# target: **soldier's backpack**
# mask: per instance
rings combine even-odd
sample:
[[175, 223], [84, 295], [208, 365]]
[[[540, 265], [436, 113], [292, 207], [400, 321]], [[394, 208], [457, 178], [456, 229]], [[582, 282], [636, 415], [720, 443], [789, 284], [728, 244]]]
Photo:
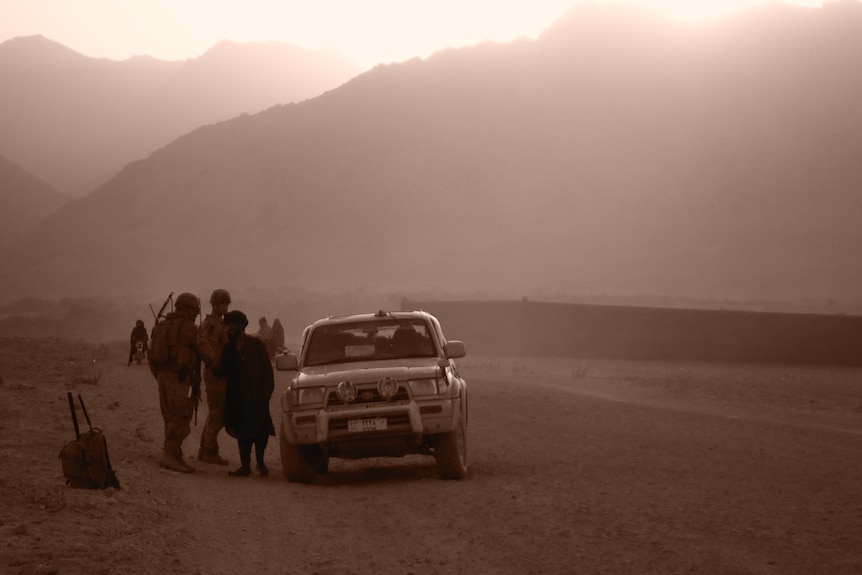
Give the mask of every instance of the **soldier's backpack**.
[[178, 356], [178, 335], [179, 321], [171, 319], [163, 319], [155, 324], [152, 329], [150, 339], [149, 360], [155, 365], [165, 364], [176, 361]]
[[84, 433], [80, 432], [72, 392], [67, 392], [76, 438], [63, 447], [58, 457], [61, 461], [62, 470], [68, 485], [74, 488], [103, 489], [109, 487], [120, 488], [120, 484], [110, 462], [106, 440], [101, 430], [92, 426], [82, 398], [79, 393], [78, 398], [90, 429]]
[[173, 317], [169, 317], [158, 322], [152, 328], [150, 341], [149, 356], [150, 362], [156, 366], [168, 364], [173, 364], [190, 369], [195, 366], [195, 353], [188, 343], [194, 340], [197, 335], [197, 328], [192, 321], [178, 317]]

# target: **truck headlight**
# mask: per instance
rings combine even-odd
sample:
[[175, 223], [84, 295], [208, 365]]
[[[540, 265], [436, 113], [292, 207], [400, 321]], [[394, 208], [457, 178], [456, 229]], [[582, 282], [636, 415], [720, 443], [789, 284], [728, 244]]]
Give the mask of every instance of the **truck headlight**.
[[437, 380], [432, 378], [428, 378], [424, 379], [420, 379], [410, 380], [409, 383], [411, 390], [413, 396], [418, 396], [435, 395], [438, 393], [437, 384]]
[[324, 403], [323, 402], [325, 388], [321, 387], [310, 387], [308, 388], [300, 388], [298, 391], [297, 403], [300, 405]]

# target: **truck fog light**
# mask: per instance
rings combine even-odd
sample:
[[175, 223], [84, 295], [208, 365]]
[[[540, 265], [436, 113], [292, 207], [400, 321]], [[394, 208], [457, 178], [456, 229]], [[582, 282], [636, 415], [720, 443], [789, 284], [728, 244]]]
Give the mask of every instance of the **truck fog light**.
[[358, 392], [356, 385], [349, 381], [341, 381], [336, 388], [336, 395], [343, 403], [349, 403], [356, 399]]
[[377, 387], [379, 394], [386, 399], [392, 398], [398, 392], [398, 383], [396, 379], [388, 376], [379, 380]]

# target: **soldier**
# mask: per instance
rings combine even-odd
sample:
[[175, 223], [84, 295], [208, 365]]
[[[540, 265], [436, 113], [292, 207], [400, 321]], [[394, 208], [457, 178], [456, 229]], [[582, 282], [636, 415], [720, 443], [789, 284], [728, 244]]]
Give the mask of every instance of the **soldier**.
[[179, 472], [190, 473], [196, 470], [183, 460], [181, 445], [190, 432], [190, 425], [199, 395], [200, 365], [202, 360], [209, 366], [214, 365], [215, 356], [206, 338], [202, 337], [195, 323], [195, 318], [200, 312], [199, 298], [185, 291], [176, 298], [175, 311], [168, 314], [165, 319], [155, 325], [152, 332], [150, 351], [148, 355], [150, 369], [158, 383], [160, 406], [165, 428], [163, 453], [159, 462], [160, 466]]
[[[197, 459], [206, 463], [221, 465], [228, 465], [228, 461], [219, 455], [218, 434], [223, 427], [223, 421], [226, 386], [225, 378], [215, 376], [210, 368], [206, 367], [204, 371], [204, 378], [208, 413], [201, 436], [201, 441]], [[227, 334], [223, 316], [228, 310], [231, 300], [229, 292], [224, 289], [217, 289], [212, 292], [210, 300], [212, 311], [203, 321], [200, 328], [200, 332], [208, 341], [215, 355], [219, 357], [227, 341]]]

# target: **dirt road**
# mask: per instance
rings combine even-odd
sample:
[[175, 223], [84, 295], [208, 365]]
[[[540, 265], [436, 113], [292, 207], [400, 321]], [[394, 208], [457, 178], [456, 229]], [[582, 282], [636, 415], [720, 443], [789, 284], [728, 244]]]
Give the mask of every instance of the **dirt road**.
[[[282, 478], [276, 437], [267, 449], [270, 477], [232, 478], [224, 467], [197, 463], [198, 473], [186, 476], [157, 468], [162, 432], [155, 383], [145, 366], [127, 366], [124, 345], [99, 346], [65, 340], [0, 338], [0, 481], [0, 574], [260, 573], [347, 574], [651, 573], [854, 574], [862, 573], [862, 370], [774, 366], [738, 366], [469, 358], [462, 364], [470, 389], [469, 476], [465, 481], [439, 481], [431, 457], [331, 462], [331, 472], [310, 485], [289, 484]], [[57, 453], [73, 434], [66, 398], [67, 389], [83, 395], [95, 425], [104, 429], [122, 486], [119, 491], [72, 490], [64, 486]], [[184, 447], [187, 454], [195, 454], [206, 406]], [[234, 465], [239, 460], [233, 440], [221, 435], [222, 452]], [[278, 424], [278, 395], [287, 377], [278, 373], [272, 415]]]

